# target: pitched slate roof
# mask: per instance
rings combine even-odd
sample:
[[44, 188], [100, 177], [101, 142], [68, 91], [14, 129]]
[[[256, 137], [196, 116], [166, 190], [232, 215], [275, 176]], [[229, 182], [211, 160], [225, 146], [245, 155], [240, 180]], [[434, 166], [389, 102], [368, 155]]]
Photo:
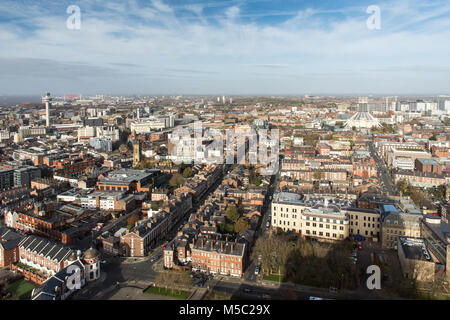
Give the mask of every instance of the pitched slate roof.
[[73, 252], [71, 249], [60, 244], [52, 242], [52, 241], [32, 235], [23, 239], [19, 245], [20, 248], [33, 252], [48, 259], [57, 261], [58, 262], [62, 261], [70, 256]]
[[1, 243], [0, 241], [0, 246], [5, 250], [10, 250], [16, 248], [22, 240], [23, 236], [7, 228], [3, 227], [1, 228], [0, 229], [0, 236], [2, 239]]

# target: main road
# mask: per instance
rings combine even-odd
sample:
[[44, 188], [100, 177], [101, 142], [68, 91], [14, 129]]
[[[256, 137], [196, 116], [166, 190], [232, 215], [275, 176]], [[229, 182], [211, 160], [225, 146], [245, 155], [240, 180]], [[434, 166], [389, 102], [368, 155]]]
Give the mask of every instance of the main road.
[[[257, 238], [263, 236], [267, 231], [266, 226], [268, 222], [271, 223], [270, 219], [271, 213], [271, 204], [274, 193], [277, 191], [280, 177], [279, 170], [276, 174], [271, 177], [270, 185], [268, 188], [267, 193], [262, 210], [259, 224], [255, 234], [255, 240], [254, 245], [256, 242]], [[255, 274], [255, 269], [260, 263], [256, 260], [251, 260], [244, 274], [244, 278], [248, 281], [256, 282], [259, 276]]]
[[391, 195], [398, 195], [399, 193], [396, 186], [395, 186], [383, 160], [379, 157], [378, 153], [376, 150], [373, 142], [369, 142], [368, 144], [370, 153], [374, 160], [377, 168], [378, 174], [379, 177], [386, 191]]

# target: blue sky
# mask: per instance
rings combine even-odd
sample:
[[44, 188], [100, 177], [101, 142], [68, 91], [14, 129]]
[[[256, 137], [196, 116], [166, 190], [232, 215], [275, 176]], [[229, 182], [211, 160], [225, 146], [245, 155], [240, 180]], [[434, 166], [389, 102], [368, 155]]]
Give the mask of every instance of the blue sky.
[[[236, 0], [46, 0], [1, 0], [0, 5], [0, 94], [41, 94], [47, 90], [55, 94], [79, 93], [133, 94], [343, 94], [450, 94], [450, 2], [435, 0], [366, 1]], [[81, 11], [81, 30], [69, 30], [66, 26], [67, 15], [66, 10], [69, 5], [78, 5]], [[366, 23], [370, 15], [365, 11], [369, 5], [378, 5], [381, 11], [381, 30], [368, 30]]]

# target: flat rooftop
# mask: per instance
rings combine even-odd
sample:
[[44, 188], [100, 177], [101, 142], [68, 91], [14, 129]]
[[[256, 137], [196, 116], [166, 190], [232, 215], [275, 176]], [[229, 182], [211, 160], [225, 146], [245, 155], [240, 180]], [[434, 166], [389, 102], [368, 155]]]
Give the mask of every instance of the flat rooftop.
[[399, 242], [402, 250], [406, 259], [428, 261], [432, 262], [433, 261], [423, 239], [409, 238], [403, 237], [399, 237]]
[[416, 160], [420, 162], [423, 165], [428, 165], [439, 166], [440, 164], [439, 162], [434, 159], [417, 158]]
[[122, 168], [109, 173], [107, 177], [104, 177], [99, 180], [100, 183], [109, 183], [114, 182], [125, 183], [129, 183], [133, 181], [140, 181], [160, 171], [159, 169], [154, 169], [138, 170], [134, 169]]
[[284, 192], [279, 192], [281, 193], [276, 193], [273, 198], [274, 202], [286, 202], [303, 203], [302, 199], [301, 201], [302, 196], [300, 194]]

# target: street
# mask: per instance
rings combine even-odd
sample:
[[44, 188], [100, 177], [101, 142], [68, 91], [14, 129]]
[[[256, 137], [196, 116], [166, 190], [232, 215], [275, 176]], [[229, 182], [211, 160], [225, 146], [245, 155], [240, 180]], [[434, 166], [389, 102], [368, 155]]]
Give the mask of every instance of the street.
[[398, 191], [397, 188], [393, 182], [384, 162], [379, 156], [376, 150], [373, 142], [369, 142], [368, 144], [371, 155], [373, 158], [375, 162], [377, 169], [379, 178], [382, 185], [389, 195], [398, 195]]
[[101, 264], [101, 278], [90, 285], [75, 293], [72, 299], [77, 300], [107, 300], [117, 293], [119, 289], [117, 282], [121, 286], [132, 285], [138, 282], [145, 283], [153, 282], [158, 273], [153, 270], [152, 265], [149, 258], [138, 259], [144, 261], [133, 263], [127, 263], [126, 261], [132, 260], [134, 258], [112, 257], [107, 257], [102, 259], [107, 261], [105, 264]]

